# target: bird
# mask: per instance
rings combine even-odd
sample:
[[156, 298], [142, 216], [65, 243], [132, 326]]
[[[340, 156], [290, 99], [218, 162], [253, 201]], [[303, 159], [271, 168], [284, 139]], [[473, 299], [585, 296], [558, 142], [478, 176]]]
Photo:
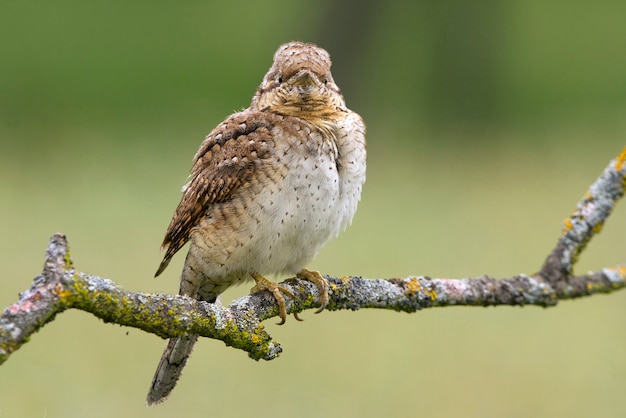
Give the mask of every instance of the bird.
[[[314, 283], [320, 290], [319, 313], [328, 305], [329, 285], [319, 272], [304, 269], [326, 242], [335, 237], [352, 222], [365, 180], [366, 162], [365, 124], [360, 116], [347, 108], [342, 93], [332, 77], [330, 54], [315, 44], [293, 41], [280, 46], [275, 53], [272, 64], [255, 93], [248, 108], [229, 116], [206, 136], [194, 157], [188, 183], [183, 187], [181, 200], [167, 229], [162, 245], [165, 255], [154, 277], [163, 273], [172, 258], [186, 243], [190, 244], [180, 279], [179, 294], [213, 304], [228, 287], [253, 279], [255, 284], [250, 293], [266, 290], [272, 293], [278, 305], [282, 325], [286, 319], [285, 296], [293, 297], [289, 290], [269, 280], [264, 276], [291, 274]], [[150, 406], [164, 401], [174, 388], [197, 340], [195, 334], [169, 339], [156, 371], [146, 401]]]

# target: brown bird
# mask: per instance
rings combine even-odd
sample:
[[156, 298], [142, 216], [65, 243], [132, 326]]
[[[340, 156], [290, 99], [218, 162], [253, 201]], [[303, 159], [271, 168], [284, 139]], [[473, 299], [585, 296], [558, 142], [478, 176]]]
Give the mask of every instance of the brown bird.
[[[180, 279], [180, 294], [212, 303], [230, 286], [251, 279], [257, 282], [252, 291], [270, 290], [277, 301], [282, 325], [286, 317], [284, 294], [292, 296], [289, 291], [262, 276], [273, 274], [295, 274], [318, 285], [321, 296], [319, 312], [328, 304], [328, 282], [317, 272], [304, 269], [325, 243], [347, 227], [355, 213], [365, 179], [366, 159], [364, 123], [359, 115], [349, 110], [330, 72], [331, 62], [328, 52], [312, 44], [291, 42], [278, 47], [273, 63], [256, 92], [249, 108], [230, 116], [207, 136], [194, 157], [189, 181], [183, 188], [183, 195], [167, 230], [162, 246], [166, 253], [155, 275], [163, 272], [176, 252], [189, 240], [190, 246]], [[160, 361], [147, 398], [148, 406], [164, 401], [174, 387], [198, 337], [190, 335], [170, 339]]]

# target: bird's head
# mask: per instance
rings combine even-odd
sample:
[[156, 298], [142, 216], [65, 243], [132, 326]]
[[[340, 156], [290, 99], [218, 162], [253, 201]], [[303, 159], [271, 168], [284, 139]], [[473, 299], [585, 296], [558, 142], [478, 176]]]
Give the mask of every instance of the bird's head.
[[345, 107], [345, 103], [339, 89], [334, 81], [330, 70], [331, 62], [328, 52], [314, 45], [300, 42], [291, 42], [280, 46], [274, 56], [274, 62], [265, 76], [252, 101], [251, 109], [261, 111], [269, 111], [286, 115], [304, 117], [317, 117], [330, 115]]

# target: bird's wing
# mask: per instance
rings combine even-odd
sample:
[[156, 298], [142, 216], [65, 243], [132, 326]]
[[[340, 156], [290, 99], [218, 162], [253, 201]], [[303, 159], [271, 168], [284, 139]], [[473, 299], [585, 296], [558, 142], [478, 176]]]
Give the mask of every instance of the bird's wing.
[[183, 189], [183, 195], [166, 232], [162, 247], [167, 251], [154, 277], [159, 275], [167, 266], [173, 255], [188, 241], [193, 230], [207, 214], [212, 204], [229, 201], [239, 187], [246, 182], [263, 163], [273, 142], [270, 133], [273, 124], [265, 117], [263, 123], [251, 111], [244, 111], [231, 116], [215, 128], [204, 140], [194, 158], [189, 182]]

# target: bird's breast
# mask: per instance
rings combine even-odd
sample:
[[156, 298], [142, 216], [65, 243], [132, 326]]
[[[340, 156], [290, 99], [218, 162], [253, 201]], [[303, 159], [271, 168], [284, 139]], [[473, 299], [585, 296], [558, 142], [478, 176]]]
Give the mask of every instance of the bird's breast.
[[[264, 274], [298, 273], [311, 261], [326, 242], [334, 237], [349, 224], [356, 210], [365, 176], [365, 154], [364, 129], [361, 124], [341, 123], [332, 126], [327, 124], [320, 128], [304, 121], [287, 119], [275, 124], [271, 131], [272, 149], [257, 168], [252, 178], [233, 196], [233, 200], [213, 207], [204, 225], [202, 241], [223, 274], [240, 271]], [[355, 121], [361, 122], [357, 114]]]

